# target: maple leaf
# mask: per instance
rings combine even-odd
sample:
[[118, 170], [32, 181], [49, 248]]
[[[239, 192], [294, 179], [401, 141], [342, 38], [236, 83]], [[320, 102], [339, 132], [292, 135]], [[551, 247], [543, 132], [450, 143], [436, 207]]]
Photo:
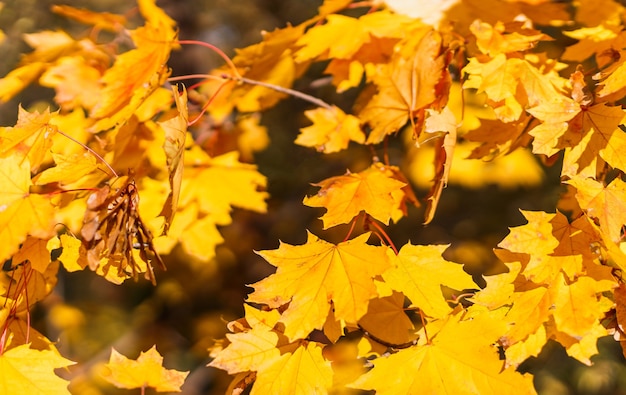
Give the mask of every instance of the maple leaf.
[[[550, 282], [556, 273], [560, 268], [558, 261], [550, 258], [549, 256], [560, 243], [552, 234], [553, 226], [551, 222], [555, 215], [542, 212], [534, 212], [521, 210], [521, 212], [528, 221], [527, 225], [512, 228], [506, 238], [499, 243], [498, 246], [513, 252], [529, 254], [529, 259], [524, 268], [523, 273], [529, 280], [538, 283], [546, 281]], [[558, 266], [555, 272], [553, 265]]]
[[50, 262], [50, 252], [47, 247], [48, 240], [40, 239], [28, 236], [21, 246], [19, 250], [12, 258], [15, 265], [28, 261], [33, 269], [41, 273], [45, 272]]
[[188, 117], [187, 106], [187, 94], [184, 88], [182, 94], [179, 94], [177, 86], [172, 86], [173, 92], [178, 114], [171, 119], [160, 123], [165, 132], [165, 141], [163, 147], [165, 152], [169, 175], [170, 191], [159, 216], [164, 216], [165, 220], [162, 234], [166, 234], [174, 217], [177, 208], [183, 175], [184, 161], [183, 157], [187, 132]]
[[404, 306], [405, 300], [405, 294], [398, 292], [393, 292], [392, 295], [378, 298], [370, 300], [367, 313], [359, 320], [359, 326], [365, 330], [370, 334], [391, 344], [405, 344], [414, 338], [413, 332], [414, 326], [406, 314]]
[[[305, 28], [304, 23], [296, 26], [289, 26], [269, 32], [264, 32], [262, 42], [244, 48], [235, 50], [237, 54], [232, 61], [240, 75], [252, 80], [281, 87], [290, 87], [295, 79], [301, 75], [307, 68], [307, 64], [296, 64], [293, 54], [296, 42], [302, 35]], [[231, 94], [220, 94], [221, 100], [212, 102], [209, 112], [218, 114], [219, 119], [229, 113], [234, 105], [240, 112], [256, 112], [272, 107], [280, 100], [284, 98], [286, 94], [264, 86], [247, 84], [234, 86], [230, 83]], [[222, 68], [217, 72], [230, 75], [234, 72], [228, 68]], [[222, 88], [220, 81], [216, 90]]]
[[145, 352], [141, 352], [139, 356], [136, 360], [132, 360], [112, 349], [110, 359], [106, 365], [107, 371], [102, 373], [102, 377], [119, 388], [124, 388], [128, 389], [152, 387], [159, 392], [181, 392], [181, 386], [189, 373], [181, 371], [166, 369], [163, 366], [163, 358], [156, 349], [156, 345]]
[[26, 393], [34, 395], [69, 395], [70, 393], [67, 388], [69, 381], [64, 380], [54, 374], [54, 369], [68, 366], [75, 363], [62, 357], [55, 351], [42, 350], [42, 351], [31, 349], [27, 343], [13, 348], [6, 351], [0, 355], [0, 385], [2, 394], [9, 394]]
[[304, 199], [303, 204], [313, 207], [326, 207], [328, 212], [321, 217], [325, 229], [344, 223], [348, 223], [362, 211], [387, 225], [391, 218], [397, 219], [396, 212], [402, 205], [406, 195], [402, 190], [407, 184], [394, 177], [394, 173], [380, 163], [376, 163], [360, 173], [349, 173], [345, 175], [332, 177], [313, 185], [321, 188], [316, 195]]
[[326, 153], [331, 153], [340, 151], [348, 147], [349, 141], [353, 141], [363, 144], [365, 141], [365, 135], [361, 129], [359, 119], [352, 115], [348, 115], [338, 108], [334, 106], [331, 108], [319, 108], [312, 110], [305, 111], [305, 114], [314, 124], [300, 130], [300, 135], [296, 138], [295, 143], [303, 146], [314, 147], [319, 151]]
[[65, 185], [73, 183], [88, 175], [98, 168], [98, 164], [93, 154], [89, 152], [77, 153], [66, 156], [51, 151], [52, 158], [56, 165], [41, 172], [33, 179], [36, 185], [43, 185], [56, 182], [60, 184]]
[[[463, 318], [463, 313], [457, 310], [454, 314], [449, 316], [442, 325], [438, 324], [441, 330], [435, 331], [427, 326], [427, 331], [431, 337], [431, 343], [421, 344], [400, 351], [387, 357], [379, 358], [373, 361], [374, 368], [355, 381], [351, 387], [367, 390], [375, 390], [377, 394], [420, 394], [424, 393], [443, 394], [535, 394], [531, 376], [518, 374], [513, 368], [504, 369], [504, 361], [500, 360], [497, 350], [493, 345], [498, 336], [503, 324], [485, 314], [474, 315], [471, 320]], [[478, 358], [481, 362], [478, 366], [475, 362]]]
[[[281, 354], [279, 343], [280, 334], [272, 330], [273, 325], [268, 326], [251, 322], [251, 328], [240, 333], [230, 333], [225, 335], [230, 343], [225, 348], [211, 353], [214, 358], [208, 366], [216, 367], [225, 370], [230, 374], [248, 371], [257, 371], [262, 370], [265, 365], [273, 363]], [[246, 307], [246, 318], [249, 314], [250, 307]], [[278, 320], [277, 311], [273, 311]], [[285, 345], [283, 341], [281, 346]]]
[[66, 5], [52, 5], [51, 9], [54, 13], [77, 21], [84, 24], [92, 25], [96, 28], [116, 32], [122, 29], [127, 22], [126, 18], [122, 15], [105, 12], [96, 12], [85, 9], [81, 9]]
[[28, 158], [33, 171], [37, 170], [44, 160], [45, 156], [52, 145], [52, 137], [57, 131], [57, 127], [50, 123], [53, 114], [47, 109], [42, 114], [36, 111], [31, 113], [25, 110], [20, 105], [18, 116], [18, 120], [15, 127], [8, 127], [0, 129], [0, 154], [6, 155], [10, 151]]
[[275, 362], [268, 366], [259, 374], [250, 395], [277, 394], [295, 394], [299, 395], [318, 394], [327, 394], [332, 384], [333, 372], [329, 361], [324, 360], [321, 346], [315, 342], [304, 342], [302, 346], [298, 347], [294, 352], [281, 355]]
[[11, 71], [4, 77], [0, 79], [0, 101], [6, 102], [15, 96], [24, 89], [31, 83], [37, 79], [45, 69], [46, 65], [44, 62], [33, 62], [25, 65]]
[[[366, 14], [358, 18], [334, 14], [327, 16], [325, 24], [316, 26], [310, 29], [298, 39], [296, 45], [303, 47], [296, 52], [296, 61], [301, 62], [316, 58], [351, 59], [359, 49], [371, 41], [373, 37], [403, 38], [405, 34], [401, 26], [406, 28], [411, 24], [416, 24], [413, 20], [404, 16], [386, 11], [380, 11]], [[330, 41], [328, 37], [334, 37]]]
[[393, 266], [382, 274], [386, 283], [393, 289], [406, 295], [411, 301], [413, 306], [419, 307], [428, 317], [442, 318], [450, 313], [451, 309], [441, 292], [441, 286], [444, 285], [457, 290], [476, 288], [476, 284], [472, 281], [471, 276], [464, 272], [462, 266], [446, 260], [441, 255], [448, 246], [425, 246], [413, 245], [409, 243], [403, 246], [396, 257], [390, 258]]
[[[480, 51], [484, 54], [492, 56], [500, 53], [521, 52], [532, 48], [541, 40], [551, 40], [550, 37], [538, 31], [526, 28], [523, 25], [517, 26], [510, 24], [506, 27], [502, 22], [498, 22], [494, 25], [476, 20], [469, 27], [471, 32], [476, 38], [476, 43]], [[506, 28], [513, 30], [511, 33], [504, 34]], [[522, 28], [516, 29], [518, 27]]]
[[42, 86], [54, 88], [56, 92], [55, 101], [65, 111], [80, 107], [90, 110], [98, 103], [99, 96], [101, 92], [101, 85], [99, 81], [102, 71], [93, 65], [93, 60], [80, 57], [65, 57], [60, 59], [56, 64], [48, 68], [40, 77], [39, 82]]
[[4, 191], [0, 196], [0, 237], [3, 241], [0, 245], [0, 260], [4, 260], [18, 250], [19, 246], [29, 235], [43, 239], [49, 239], [53, 234], [53, 220], [55, 209], [48, 198], [41, 195], [30, 193], [32, 182], [30, 178], [30, 164], [27, 157], [21, 158], [15, 155], [0, 158], [0, 188]]
[[588, 178], [573, 178], [566, 182], [576, 188], [576, 197], [582, 209], [585, 210], [590, 217], [597, 218], [603, 231], [607, 233], [611, 240], [616, 243], [622, 239], [621, 230], [626, 221], [626, 184], [617, 177], [610, 184], [605, 187], [602, 183]]
[[[136, 48], [118, 56], [113, 66], [106, 70], [101, 79], [103, 86], [98, 103], [91, 111], [90, 116], [98, 121], [93, 127], [94, 131], [106, 130], [116, 126], [122, 126], [146, 99], [160, 86], [164, 83], [169, 73], [166, 64], [168, 58], [176, 37], [171, 27], [161, 23], [157, 25], [149, 23], [130, 32]], [[150, 0], [141, 2], [147, 4]]]
[[425, 214], [424, 224], [430, 223], [434, 217], [435, 212], [443, 189], [447, 186], [448, 181], [457, 138], [457, 124], [455, 116], [450, 109], [446, 106], [441, 112], [437, 112], [431, 109], [426, 110], [428, 117], [425, 122], [424, 127], [424, 132], [431, 133], [445, 132], [444, 136], [437, 139], [437, 147], [435, 151], [435, 181], [427, 197], [428, 203]]
[[[64, 268], [69, 272], [79, 271], [85, 268], [79, 264], [79, 258], [81, 242], [80, 240], [67, 234], [61, 234], [58, 238], [59, 244], [53, 246], [57, 248], [62, 247], [62, 252], [58, 259], [62, 263]], [[47, 247], [50, 248], [50, 241]], [[55, 239], [54, 237], [51, 241]]]
[[570, 284], [562, 275], [553, 284], [556, 288], [554, 302], [557, 307], [553, 312], [556, 328], [560, 331], [578, 339], [580, 339], [589, 334], [604, 316], [606, 312], [612, 308], [614, 303], [609, 299], [600, 293], [612, 290], [616, 285], [614, 281], [602, 280], [598, 281], [588, 276], [582, 276]]
[[[206, 153], [197, 151], [186, 153], [185, 158], [193, 167], [187, 169], [187, 176], [182, 183], [179, 204], [183, 208], [193, 201], [197, 201], [200, 212], [204, 214], [209, 214], [214, 223], [222, 225], [230, 224], [231, 220], [230, 213], [234, 206], [258, 212], [266, 212], [265, 198], [269, 195], [263, 190], [267, 182], [266, 178], [258, 172], [256, 166], [239, 162], [239, 154], [235, 150], [216, 157], [210, 158]], [[191, 154], [197, 154], [196, 158]]]
[[314, 329], [321, 329], [327, 317], [332, 301], [336, 318], [355, 324], [367, 311], [367, 302], [378, 295], [373, 278], [382, 273], [390, 266], [386, 252], [387, 248], [367, 245], [366, 242], [370, 235], [365, 234], [351, 240], [334, 245], [318, 238], [309, 232], [307, 244], [295, 246], [282, 243], [278, 249], [258, 252], [262, 257], [277, 268], [276, 273], [252, 285], [256, 290], [247, 297], [249, 302], [266, 304], [274, 309], [288, 303], [288, 308], [283, 312], [280, 322], [285, 324], [285, 335], [290, 339], [304, 338]]
[[380, 72], [372, 78], [377, 88], [377, 93], [358, 114], [362, 121], [371, 125], [372, 129], [366, 141], [371, 144], [381, 142], [386, 136], [394, 133], [410, 121], [414, 128], [414, 135], [418, 134], [420, 128], [415, 126], [415, 118], [425, 118], [420, 113], [425, 107], [432, 104], [435, 100], [445, 98], [445, 93], [438, 91], [438, 85], [449, 77], [445, 68], [446, 63], [443, 54], [442, 39], [438, 32], [423, 28], [418, 30], [400, 46], [388, 65], [382, 66]]
[[218, 345], [211, 354], [215, 359], [208, 365], [226, 370], [231, 374], [249, 371], [257, 372], [256, 381], [252, 388], [251, 394], [281, 393], [305, 394], [314, 393], [326, 394], [331, 385], [333, 373], [330, 363], [322, 355], [321, 345], [315, 342], [301, 341], [291, 343], [279, 332], [273, 329], [281, 315], [275, 310], [261, 311], [245, 305], [245, 323], [250, 327], [245, 327], [238, 321], [229, 323], [229, 328], [237, 333], [226, 334], [230, 343], [224, 348]]

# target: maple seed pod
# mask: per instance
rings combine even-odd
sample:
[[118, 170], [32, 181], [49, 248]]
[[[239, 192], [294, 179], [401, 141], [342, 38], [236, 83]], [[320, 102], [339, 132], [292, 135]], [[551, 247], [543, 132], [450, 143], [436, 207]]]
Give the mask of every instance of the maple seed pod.
[[142, 268], [136, 260], [133, 250], [139, 249], [139, 257], [145, 264], [145, 275], [154, 285], [156, 282], [152, 266], [152, 262], [156, 261], [159, 267], [165, 271], [165, 265], [153, 246], [153, 236], [142, 221], [138, 211], [139, 203], [139, 194], [134, 181], [127, 181], [125, 185], [113, 192], [108, 185], [91, 194], [87, 200], [87, 206], [81, 231], [82, 241], [82, 248], [86, 253], [88, 266], [93, 270], [97, 269], [102, 262], [106, 262], [102, 270], [108, 270], [112, 267], [116, 267], [118, 277], [130, 277], [137, 279], [138, 273], [143, 272]]

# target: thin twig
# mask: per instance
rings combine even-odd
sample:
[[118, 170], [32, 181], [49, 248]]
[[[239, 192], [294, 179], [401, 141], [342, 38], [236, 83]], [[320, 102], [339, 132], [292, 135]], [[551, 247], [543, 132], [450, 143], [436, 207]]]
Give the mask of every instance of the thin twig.
[[283, 93], [304, 100], [316, 105], [327, 109], [332, 110], [333, 107], [329, 104], [320, 99], [310, 95], [288, 88], [283, 87], [273, 84], [242, 77], [235, 76], [231, 76], [226, 74], [222, 74], [222, 78], [259, 86], [265, 87], [272, 90]]

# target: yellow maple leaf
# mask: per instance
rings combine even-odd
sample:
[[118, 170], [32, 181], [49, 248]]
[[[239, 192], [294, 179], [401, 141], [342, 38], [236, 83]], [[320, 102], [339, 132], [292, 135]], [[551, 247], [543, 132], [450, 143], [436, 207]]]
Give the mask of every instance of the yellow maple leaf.
[[40, 114], [38, 111], [30, 112], [24, 110], [20, 105], [18, 116], [18, 120], [15, 127], [6, 127], [0, 129], [0, 154], [6, 154], [10, 151], [17, 155], [21, 155], [28, 158], [33, 172], [36, 171], [42, 163], [53, 142], [52, 137], [57, 133], [57, 127], [50, 122], [51, 119], [55, 113], [50, 113], [49, 109]]
[[434, 183], [430, 190], [427, 198], [428, 202], [424, 216], [425, 216], [424, 224], [430, 223], [434, 216], [442, 191], [447, 185], [449, 177], [457, 139], [457, 129], [458, 125], [455, 117], [451, 110], [446, 105], [441, 112], [430, 109], [425, 110], [428, 115], [424, 124], [424, 132], [431, 134], [444, 132], [443, 137], [437, 138], [435, 152], [435, 172]]
[[265, 200], [269, 194], [263, 191], [267, 181], [265, 177], [258, 172], [256, 166], [239, 162], [239, 154], [235, 150], [210, 159], [204, 152], [196, 152], [199, 155], [194, 158], [191, 154], [195, 152], [191, 151], [185, 155], [187, 163], [192, 166], [187, 167], [187, 175], [182, 183], [179, 205], [183, 208], [192, 201], [197, 201], [200, 212], [210, 215], [214, 223], [222, 225], [231, 224], [230, 211], [235, 207], [246, 209], [258, 212], [266, 212]]
[[4, 77], [0, 79], [0, 101], [6, 102], [15, 96], [24, 89], [32, 82], [36, 80], [46, 68], [46, 64], [43, 62], [32, 62], [24, 65], [11, 71]]
[[279, 347], [279, 334], [266, 326], [256, 325], [250, 329], [240, 333], [235, 333], [225, 334], [230, 344], [218, 352], [212, 352], [213, 360], [208, 366], [219, 368], [225, 370], [230, 374], [241, 372], [263, 370], [265, 365], [273, 363], [281, 354]]
[[[470, 26], [470, 31], [476, 38], [476, 43], [481, 52], [492, 56], [500, 53], [521, 52], [532, 48], [541, 40], [550, 40], [550, 37], [538, 31], [526, 27], [522, 25], [520, 29], [512, 29], [513, 31], [509, 33], [505, 33], [505, 26], [502, 22], [498, 22], [493, 26], [476, 19]], [[515, 26], [508, 25], [509, 29]]]
[[137, 360], [132, 360], [119, 353], [114, 348], [112, 350], [109, 362], [106, 366], [107, 371], [102, 373], [103, 378], [118, 387], [127, 389], [151, 387], [160, 392], [181, 392], [181, 387], [189, 372], [177, 371], [163, 368], [163, 359], [154, 346], [145, 352], [141, 352]]
[[170, 191], [159, 216], [164, 216], [165, 220], [162, 234], [166, 234], [177, 210], [179, 197], [183, 175], [184, 163], [183, 157], [187, 132], [188, 115], [187, 106], [187, 94], [184, 88], [182, 94], [179, 94], [178, 88], [175, 84], [172, 88], [178, 114], [174, 117], [159, 124], [165, 132], [165, 139], [163, 147], [165, 153], [169, 176]]
[[55, 351], [42, 350], [42, 351], [31, 349], [27, 343], [8, 350], [0, 355], [0, 393], [6, 395], [19, 393], [37, 395], [71, 395], [66, 386], [70, 383], [54, 374], [54, 369], [68, 366], [75, 363], [62, 357]]
[[560, 331], [578, 339], [580, 339], [592, 332], [595, 326], [613, 306], [614, 302], [601, 294], [606, 291], [610, 291], [617, 286], [616, 282], [605, 280], [598, 281], [587, 276], [581, 276], [575, 281], [570, 283], [561, 275], [557, 280], [553, 282], [553, 287], [557, 288], [554, 299], [555, 308], [552, 313], [554, 317], [556, 328]]
[[[401, 350], [387, 357], [379, 358], [373, 361], [374, 368], [351, 384], [352, 387], [367, 390], [375, 390], [379, 395], [404, 394], [501, 394], [535, 394], [531, 375], [522, 375], [513, 368], [504, 369], [504, 362], [499, 358], [497, 350], [493, 345], [504, 325], [486, 314], [474, 315], [471, 320], [463, 318], [463, 313], [458, 311], [448, 317], [443, 324], [437, 322], [434, 328], [426, 328], [431, 340], [428, 344], [422, 344]], [[480, 364], [475, 363], [480, 359]]]
[[46, 70], [40, 78], [39, 82], [42, 86], [54, 88], [56, 92], [55, 101], [63, 111], [68, 111], [80, 107], [90, 110], [98, 103], [101, 87], [99, 80], [101, 76], [101, 71], [92, 64], [93, 60], [77, 56], [60, 58], [57, 63]]
[[359, 120], [355, 116], [346, 114], [336, 106], [332, 106], [332, 108], [319, 108], [312, 110], [305, 111], [305, 116], [314, 123], [313, 125], [300, 129], [300, 135], [296, 138], [295, 143], [303, 146], [314, 147], [319, 151], [326, 153], [331, 153], [340, 151], [348, 147], [349, 141], [353, 141], [363, 144], [365, 141], [365, 135], [361, 129]]
[[[236, 66], [239, 74], [249, 79], [271, 84], [282, 87], [290, 87], [295, 79], [306, 70], [306, 64], [295, 64], [293, 53], [296, 41], [302, 36], [305, 26], [301, 24], [296, 26], [289, 26], [269, 32], [264, 32], [261, 42], [236, 51], [237, 55], [233, 58], [233, 62]], [[265, 86], [244, 84], [235, 86], [231, 83], [232, 94], [228, 95], [221, 95], [227, 103], [212, 103], [210, 107], [221, 106], [227, 109], [235, 105], [240, 112], [251, 112], [260, 111], [274, 106], [281, 99], [287, 95]], [[232, 75], [232, 70], [223, 67], [221, 71]], [[209, 109], [212, 114], [215, 110]]]
[[324, 224], [324, 229], [337, 225], [349, 222], [362, 211], [387, 225], [390, 219], [395, 218], [395, 212], [403, 205], [406, 194], [401, 190], [407, 185], [399, 180], [380, 163], [376, 163], [360, 173], [349, 173], [345, 175], [332, 177], [313, 185], [321, 187], [316, 195], [304, 199], [303, 204], [313, 207], [326, 207], [328, 212], [321, 217]]
[[62, 154], [51, 152], [54, 161], [56, 165], [45, 170], [37, 175], [33, 180], [36, 185], [44, 185], [50, 183], [57, 182], [63, 185], [74, 183], [98, 168], [98, 164], [95, 156], [90, 152], [75, 153], [67, 156]]
[[528, 224], [516, 227], [510, 229], [510, 233], [498, 244], [499, 247], [504, 248], [512, 252], [529, 254], [529, 259], [524, 268], [523, 273], [527, 279], [536, 283], [551, 282], [561, 267], [559, 259], [549, 257], [560, 243], [552, 234], [553, 226], [551, 222], [555, 215], [542, 212], [534, 212], [521, 210], [522, 214], [528, 220]]
[[41, 195], [30, 193], [30, 187], [32, 183], [30, 177], [30, 165], [27, 157], [21, 158], [15, 154], [0, 159], [0, 187], [4, 192], [0, 198], [0, 237], [3, 241], [0, 245], [0, 260], [4, 260], [18, 250], [19, 246], [29, 235], [43, 239], [48, 239], [54, 234], [53, 221], [55, 209], [48, 198]]
[[365, 234], [351, 240], [335, 245], [320, 239], [309, 232], [307, 244], [294, 246], [282, 243], [278, 249], [258, 252], [262, 257], [277, 268], [276, 273], [252, 285], [256, 290], [247, 297], [249, 302], [266, 304], [273, 308], [289, 303], [288, 308], [283, 312], [280, 322], [285, 324], [285, 335], [290, 339], [305, 338], [313, 329], [321, 329], [325, 322], [332, 302], [335, 310], [335, 318], [355, 324], [367, 311], [368, 301], [378, 295], [373, 278], [386, 270], [389, 266], [389, 261], [386, 253], [387, 247], [366, 245], [369, 234]]
[[315, 342], [305, 342], [292, 353], [287, 353], [282, 355], [260, 372], [250, 394], [253, 395], [276, 394], [287, 394], [304, 395], [315, 394], [326, 395], [332, 385], [333, 373], [330, 362], [325, 360], [322, 354], [322, 348], [320, 344]]
[[365, 14], [359, 18], [336, 14], [327, 15], [326, 24], [314, 26], [298, 39], [297, 45], [303, 47], [296, 52], [296, 60], [300, 62], [317, 58], [350, 59], [358, 52], [360, 48], [371, 41], [373, 37], [386, 37], [399, 39], [404, 37], [405, 31], [401, 26], [405, 27], [416, 22], [405, 16], [384, 11]]
[[412, 305], [421, 309], [429, 317], [441, 318], [450, 313], [451, 309], [441, 292], [441, 286], [444, 285], [457, 290], [477, 288], [470, 275], [464, 272], [461, 265], [446, 260], [441, 256], [447, 245], [437, 246], [433, 245], [427, 246], [413, 245], [409, 243], [402, 247], [398, 255], [391, 259], [393, 266], [381, 275], [386, 283], [393, 289], [406, 295], [411, 301]]
[[79, 260], [81, 241], [78, 239], [67, 234], [61, 234], [59, 237], [60, 244], [63, 249], [61, 254], [58, 259], [62, 262], [64, 268], [69, 272], [79, 271], [85, 268], [79, 264]]
[[600, 226], [615, 244], [622, 239], [621, 230], [626, 221], [626, 184], [617, 177], [607, 186], [597, 181], [587, 178], [572, 178], [566, 182], [576, 188], [576, 198], [581, 208], [586, 211], [590, 217], [598, 219]]

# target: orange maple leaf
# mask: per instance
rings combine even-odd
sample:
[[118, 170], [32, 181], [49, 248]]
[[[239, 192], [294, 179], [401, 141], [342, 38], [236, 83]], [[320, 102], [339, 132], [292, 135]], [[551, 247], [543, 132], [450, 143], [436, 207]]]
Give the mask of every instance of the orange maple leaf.
[[366, 245], [369, 234], [365, 234], [351, 240], [334, 245], [318, 238], [309, 232], [307, 244], [294, 246], [282, 243], [277, 250], [261, 251], [260, 255], [277, 268], [276, 273], [252, 285], [256, 290], [247, 297], [249, 302], [266, 304], [274, 309], [289, 303], [280, 320], [285, 326], [285, 334], [290, 340], [305, 338], [313, 329], [321, 329], [328, 315], [332, 300], [336, 318], [355, 324], [367, 311], [368, 301], [378, 295], [373, 278], [382, 273], [389, 267], [389, 260], [386, 253], [387, 247]]
[[324, 224], [324, 229], [337, 225], [349, 222], [362, 211], [387, 225], [390, 219], [398, 220], [402, 213], [403, 204], [408, 195], [403, 190], [406, 184], [396, 178], [392, 170], [379, 163], [375, 163], [367, 169], [358, 173], [349, 173], [345, 175], [332, 177], [313, 185], [321, 187], [316, 195], [304, 199], [303, 204], [313, 207], [326, 207], [328, 212], [321, 217]]
[[119, 388], [124, 388], [128, 389], [152, 387], [159, 392], [181, 392], [181, 387], [189, 372], [166, 369], [162, 366], [163, 359], [154, 346], [146, 352], [141, 352], [137, 360], [132, 360], [119, 353], [114, 348], [112, 350], [109, 362], [106, 366], [108, 370], [102, 373], [102, 377]]
[[443, 89], [437, 85], [449, 78], [446, 67], [446, 59], [443, 55], [442, 38], [439, 33], [427, 28], [418, 29], [399, 47], [388, 65], [380, 66], [380, 71], [372, 78], [377, 88], [377, 92], [358, 115], [362, 121], [371, 125], [372, 129], [366, 142], [373, 144], [381, 142], [386, 136], [394, 133], [410, 121], [413, 126], [415, 136], [419, 134], [421, 127], [416, 126], [416, 118], [420, 123], [424, 120], [423, 110], [437, 100], [445, 102], [446, 94], [438, 91]]
[[348, 147], [349, 141], [353, 141], [363, 144], [365, 141], [365, 135], [361, 129], [359, 119], [352, 115], [346, 114], [336, 106], [332, 106], [332, 108], [319, 108], [312, 110], [305, 111], [305, 116], [314, 123], [313, 125], [300, 129], [300, 135], [296, 138], [295, 143], [303, 146], [314, 147], [319, 151], [326, 153], [331, 153], [340, 151]]

